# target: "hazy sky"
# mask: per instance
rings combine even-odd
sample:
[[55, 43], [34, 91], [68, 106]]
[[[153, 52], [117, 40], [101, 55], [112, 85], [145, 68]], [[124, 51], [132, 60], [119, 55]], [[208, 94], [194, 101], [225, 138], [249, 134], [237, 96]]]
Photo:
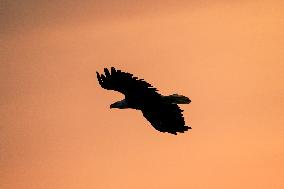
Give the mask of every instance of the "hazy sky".
[[[284, 188], [284, 38], [284, 1], [221, 1], [201, 1], [197, 2], [179, 1], [132, 1], [128, 0], [86, 1], [4, 1], [0, 2], [0, 35], [1, 39], [0, 76], [0, 188], [11, 189], [94, 189], [130, 188], [197, 189], [280, 189]], [[111, 66], [130, 72], [150, 82], [164, 94], [179, 93], [190, 97], [192, 104], [183, 105], [185, 120], [193, 129], [189, 132], [175, 136], [157, 132], [137, 110], [110, 110], [109, 105], [115, 101], [122, 99], [123, 95], [116, 92], [103, 90], [97, 83], [95, 72]]]

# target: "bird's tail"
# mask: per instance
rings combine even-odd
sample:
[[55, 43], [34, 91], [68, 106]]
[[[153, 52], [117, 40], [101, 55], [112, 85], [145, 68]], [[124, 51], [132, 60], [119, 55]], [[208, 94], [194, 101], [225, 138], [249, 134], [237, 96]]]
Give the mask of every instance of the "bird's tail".
[[176, 104], [188, 104], [192, 101], [187, 97], [182, 95], [177, 94], [173, 94], [171, 95], [162, 97], [165, 99], [165, 100], [171, 103]]

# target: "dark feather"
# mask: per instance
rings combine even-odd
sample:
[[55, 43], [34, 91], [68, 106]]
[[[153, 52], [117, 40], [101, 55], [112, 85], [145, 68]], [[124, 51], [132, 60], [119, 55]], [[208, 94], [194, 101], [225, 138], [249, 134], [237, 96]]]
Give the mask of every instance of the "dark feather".
[[130, 108], [137, 109], [142, 111], [144, 116], [152, 125], [155, 129], [161, 132], [167, 132], [172, 134], [176, 134], [178, 132], [185, 132], [192, 127], [185, 126], [184, 117], [183, 119], [182, 111], [177, 104], [173, 104], [164, 99], [153, 86], [142, 79], [138, 79], [138, 78], [129, 73], [123, 72], [112, 67], [110, 71], [106, 68], [104, 70], [104, 75], [97, 72], [98, 81], [102, 88], [109, 90], [114, 90], [123, 93], [128, 104]]
[[151, 124], [155, 129], [161, 132], [167, 132], [173, 134], [177, 134], [177, 132], [184, 132], [191, 128], [192, 127], [185, 126], [185, 122], [182, 113], [183, 110], [180, 109], [178, 105], [174, 104], [165, 103], [160, 101], [154, 104], [144, 107], [146, 108], [142, 110], [144, 116]]
[[97, 76], [99, 83], [100, 84], [102, 88], [109, 90], [114, 90], [123, 93], [126, 97], [127, 98], [141, 98], [139, 99], [153, 97], [159, 97], [160, 95], [157, 91], [157, 89], [155, 88], [150, 84], [142, 80], [140, 80], [136, 77], [133, 77], [133, 75], [129, 73], [119, 71], [121, 70], [116, 70], [112, 66], [111, 71], [111, 75], [107, 68], [104, 69], [105, 75], [101, 74], [101, 76], [97, 71]]

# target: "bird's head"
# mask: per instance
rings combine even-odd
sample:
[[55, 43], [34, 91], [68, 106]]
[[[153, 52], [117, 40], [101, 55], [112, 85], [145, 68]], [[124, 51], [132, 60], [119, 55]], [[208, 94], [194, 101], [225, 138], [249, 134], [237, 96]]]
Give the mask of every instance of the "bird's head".
[[128, 105], [125, 99], [124, 100], [118, 101], [110, 105], [110, 108], [116, 108], [123, 109], [128, 108]]

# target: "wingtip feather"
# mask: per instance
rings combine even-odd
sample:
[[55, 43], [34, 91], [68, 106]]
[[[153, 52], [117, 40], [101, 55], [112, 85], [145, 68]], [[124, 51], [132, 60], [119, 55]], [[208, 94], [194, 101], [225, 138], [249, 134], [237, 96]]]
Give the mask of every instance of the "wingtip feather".
[[111, 74], [114, 74], [116, 71], [117, 70], [113, 67], [111, 67]]
[[100, 75], [96, 70], [97, 78], [99, 81], [100, 79]]
[[110, 76], [110, 73], [108, 69], [106, 68], [104, 68], [105, 76], [108, 77]]
[[96, 71], [98, 81], [101, 86], [103, 85], [101, 75], [97, 72]]

